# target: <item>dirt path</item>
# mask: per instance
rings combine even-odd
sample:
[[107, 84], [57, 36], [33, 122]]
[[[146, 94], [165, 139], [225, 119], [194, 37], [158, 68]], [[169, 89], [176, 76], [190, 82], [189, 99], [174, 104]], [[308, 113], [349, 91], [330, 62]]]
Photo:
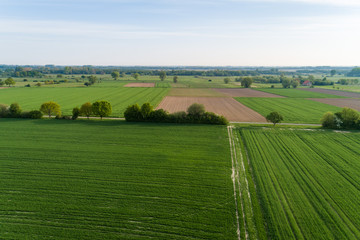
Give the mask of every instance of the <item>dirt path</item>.
[[233, 184], [234, 197], [235, 205], [235, 212], [237, 223], [237, 232], [238, 240], [241, 240], [240, 224], [239, 217], [238, 202], [237, 198], [237, 194], [236, 179], [238, 179], [238, 172], [235, 167], [236, 151], [233, 142], [233, 137], [232, 128], [233, 127], [229, 126], [227, 128], [229, 140], [230, 149], [232, 165], [232, 173], [231, 177]]

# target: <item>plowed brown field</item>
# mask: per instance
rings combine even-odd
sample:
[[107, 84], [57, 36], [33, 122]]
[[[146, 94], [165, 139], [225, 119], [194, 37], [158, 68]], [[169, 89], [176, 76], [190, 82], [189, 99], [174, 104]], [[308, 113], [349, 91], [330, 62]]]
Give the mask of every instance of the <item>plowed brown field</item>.
[[155, 87], [155, 83], [129, 83], [124, 86], [125, 87]]
[[217, 113], [216, 114], [226, 117], [229, 121], [244, 122], [266, 122], [266, 119], [258, 113], [240, 103], [232, 98], [226, 97], [227, 98], [215, 97], [176, 97], [166, 96], [158, 106], [157, 109], [163, 109], [171, 113], [182, 111], [186, 111], [189, 106], [194, 103], [204, 104], [206, 111]]
[[315, 92], [329, 94], [339, 96], [341, 96], [353, 98], [360, 98], [360, 93], [349, 92], [336, 90], [327, 89], [315, 88], [298, 88], [301, 90]]
[[214, 90], [215, 89], [208, 89], [210, 88], [205, 89], [197, 88], [172, 88], [169, 93], [168, 96], [185, 97], [224, 97], [228, 96], [224, 94]]
[[322, 98], [318, 99], [309, 99], [331, 105], [341, 107], [347, 107], [360, 111], [360, 99], [341, 99], [333, 98], [335, 99], [330, 98], [330, 99], [325, 98]]
[[213, 89], [216, 91], [227, 95], [231, 97], [258, 97], [277, 98], [285, 98], [282, 96], [278, 95], [264, 92], [251, 89], [243, 88], [241, 89]]

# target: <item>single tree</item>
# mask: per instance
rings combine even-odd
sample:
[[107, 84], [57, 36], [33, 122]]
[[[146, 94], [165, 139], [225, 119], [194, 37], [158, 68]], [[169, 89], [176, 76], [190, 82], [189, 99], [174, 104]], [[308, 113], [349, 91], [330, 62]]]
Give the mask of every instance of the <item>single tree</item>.
[[92, 114], [92, 104], [89, 102], [87, 102], [83, 104], [80, 108], [80, 114], [87, 117], [89, 120], [89, 118]]
[[73, 108], [72, 113], [72, 120], [76, 120], [80, 114], [80, 109], [78, 107], [74, 107], [76, 108]]
[[291, 85], [293, 88], [297, 88], [299, 85], [299, 81], [294, 79], [294, 80], [291, 81]]
[[21, 109], [18, 103], [12, 103], [9, 108], [9, 112], [11, 117], [19, 117], [21, 113]]
[[4, 83], [2, 79], [0, 79], [0, 85], [1, 87]]
[[336, 73], [336, 69], [335, 71], [334, 69], [330, 71], [331, 76], [334, 76]]
[[245, 88], [250, 88], [252, 83], [253, 83], [253, 79], [250, 77], [245, 77], [243, 78], [242, 78], [241, 82], [241, 86], [243, 86]]
[[144, 103], [141, 107], [141, 114], [144, 120], [148, 119], [153, 110], [153, 106], [150, 105], [150, 103]]
[[173, 78], [173, 82], [176, 83], [178, 82], [178, 76], [174, 76]]
[[51, 117], [51, 115], [54, 114], [58, 116], [62, 115], [61, 114], [60, 105], [58, 103], [51, 101], [49, 102], [43, 103], [40, 108], [40, 111], [49, 116], [50, 119]]
[[104, 117], [108, 116], [112, 113], [112, 109], [111, 105], [108, 101], [100, 100], [102, 101], [97, 101], [92, 104], [92, 110], [95, 116], [100, 116], [101, 120]]
[[116, 80], [120, 77], [120, 73], [117, 71], [113, 71], [111, 74], [112, 78], [114, 78], [114, 80]]
[[5, 80], [5, 84], [9, 86], [10, 88], [11, 85], [15, 85], [16, 83], [13, 78], [10, 77]]
[[88, 82], [89, 80], [88, 85], [89, 86], [95, 84], [97, 80], [97, 77], [92, 75], [90, 76], [88, 76]]
[[159, 78], [162, 80], [160, 81], [164, 81], [165, 80], [167, 76], [165, 71], [160, 71], [159, 74]]
[[227, 84], [230, 82], [230, 78], [224, 78], [224, 83]]
[[280, 123], [283, 119], [282, 115], [281, 115], [277, 112], [272, 112], [266, 116], [266, 120], [269, 122], [272, 122], [274, 125], [275, 127], [276, 123]]
[[132, 76], [135, 80], [138, 80], [140, 75], [137, 73], [133, 73]]
[[282, 83], [281, 81], [283, 88], [290, 88], [291, 84], [291, 80], [289, 78], [285, 77], [286, 78], [282, 79]]
[[203, 104], [195, 103], [194, 103], [188, 107], [187, 111], [190, 116], [197, 117], [197, 118], [204, 114], [205, 112], [205, 108]]

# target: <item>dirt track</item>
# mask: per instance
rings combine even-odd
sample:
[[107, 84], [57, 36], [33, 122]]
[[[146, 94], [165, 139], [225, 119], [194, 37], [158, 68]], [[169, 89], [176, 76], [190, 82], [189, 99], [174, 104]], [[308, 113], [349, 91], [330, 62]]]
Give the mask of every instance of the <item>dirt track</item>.
[[124, 86], [125, 87], [147, 87], [152, 88], [150, 87], [155, 87], [155, 83], [129, 83]]
[[312, 100], [327, 104], [340, 107], [347, 107], [360, 111], [360, 99], [353, 99], [333, 98], [335, 99], [329, 98], [321, 98], [319, 99], [310, 99], [308, 100]]
[[329, 94], [337, 96], [341, 96], [353, 98], [360, 98], [360, 93], [350, 92], [335, 90], [330, 89], [312, 88], [298, 88], [298, 89], [306, 91], [316, 92], [320, 93]]
[[278, 98], [285, 98], [282, 96], [278, 95], [264, 92], [246, 88], [243, 88], [239, 89], [213, 89], [216, 91], [224, 94], [231, 97], [259, 97]]
[[189, 106], [194, 103], [199, 103], [204, 105], [207, 111], [216, 113], [216, 114], [225, 116], [229, 121], [246, 122], [266, 122], [266, 119], [258, 113], [238, 102], [232, 98], [226, 97], [227, 98], [217, 97], [176, 97], [166, 96], [162, 101], [156, 109], [163, 109], [171, 113], [182, 111], [186, 111]]

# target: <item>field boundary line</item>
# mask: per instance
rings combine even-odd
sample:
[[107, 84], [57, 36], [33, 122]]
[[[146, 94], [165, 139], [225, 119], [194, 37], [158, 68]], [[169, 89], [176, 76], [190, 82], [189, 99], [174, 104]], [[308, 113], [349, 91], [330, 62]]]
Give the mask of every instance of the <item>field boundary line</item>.
[[235, 204], [235, 211], [237, 223], [237, 232], [238, 240], [241, 240], [240, 233], [241, 233], [240, 230], [239, 213], [237, 201], [236, 181], [236, 173], [234, 157], [234, 149], [232, 135], [232, 128], [233, 127], [229, 126], [227, 128], [229, 140], [230, 152], [231, 154], [232, 170], [231, 178], [233, 183], [234, 198]]

